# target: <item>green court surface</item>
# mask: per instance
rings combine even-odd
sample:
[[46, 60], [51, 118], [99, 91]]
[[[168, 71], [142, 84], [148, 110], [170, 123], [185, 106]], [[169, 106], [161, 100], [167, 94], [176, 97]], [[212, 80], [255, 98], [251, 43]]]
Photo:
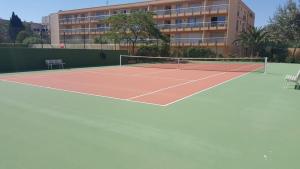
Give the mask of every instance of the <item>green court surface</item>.
[[146, 169], [299, 169], [300, 135], [300, 90], [295, 90], [291, 87], [287, 89], [284, 88], [284, 75], [289, 74], [294, 74], [300, 69], [300, 65], [278, 64], [270, 64], [267, 75], [260, 73], [252, 73], [167, 107], [162, 107], [76, 94], [4, 82], [0, 82], [0, 169]]

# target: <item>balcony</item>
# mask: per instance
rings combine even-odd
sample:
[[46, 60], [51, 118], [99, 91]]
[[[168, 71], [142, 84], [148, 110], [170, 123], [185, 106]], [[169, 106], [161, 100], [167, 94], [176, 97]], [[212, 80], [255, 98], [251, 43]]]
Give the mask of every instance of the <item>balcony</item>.
[[60, 29], [60, 33], [62, 34], [66, 33], [67, 34], [91, 34], [104, 33], [110, 30], [110, 27], [100, 27], [96, 28], [82, 28], [66, 29]]
[[200, 6], [195, 7], [181, 8], [174, 9], [160, 10], [153, 11], [156, 15], [153, 17], [156, 18], [165, 18], [183, 16], [192, 16], [204, 14], [218, 14], [227, 13], [228, 11], [228, 4], [222, 4], [218, 5]]
[[78, 24], [83, 23], [96, 22], [105, 20], [111, 16], [112, 15], [95, 15], [95, 16], [79, 17], [65, 18], [59, 19], [59, 23], [62, 24]]
[[[159, 10], [153, 11], [155, 15], [154, 18], [176, 17], [181, 16], [194, 16], [204, 14], [214, 14], [227, 13], [228, 11], [228, 4], [221, 4], [219, 5], [200, 6], [194, 7], [182, 8], [163, 10]], [[62, 24], [76, 24], [94, 22], [102, 21], [108, 18], [113, 15], [106, 14], [108, 15], [98, 15], [82, 17], [67, 17], [59, 19], [59, 23]], [[117, 14], [112, 14], [115, 15]]]
[[209, 38], [171, 38], [171, 45], [174, 46], [224, 46], [226, 45], [227, 37], [211, 37]]
[[157, 26], [162, 32], [166, 32], [189, 31], [206, 30], [226, 30], [227, 26], [227, 21], [217, 21], [215, 22], [192, 22], [188, 23], [170, 24], [158, 24]]
[[59, 23], [62, 24], [76, 24], [85, 23], [89, 21], [89, 17], [75, 17], [73, 18], [67, 18], [59, 19]]
[[105, 20], [111, 16], [112, 15], [98, 15], [94, 16], [89, 16], [90, 21], [91, 21], [94, 22], [92, 21], [96, 22]]

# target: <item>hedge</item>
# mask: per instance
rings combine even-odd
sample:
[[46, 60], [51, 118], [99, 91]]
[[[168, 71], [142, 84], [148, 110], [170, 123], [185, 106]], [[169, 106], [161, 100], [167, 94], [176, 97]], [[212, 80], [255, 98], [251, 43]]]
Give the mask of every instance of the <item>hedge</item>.
[[119, 58], [120, 54], [127, 54], [127, 51], [117, 51], [103, 50], [105, 51], [97, 50], [73, 49], [45, 49], [23, 48], [0, 48], [0, 72], [15, 72], [22, 71], [39, 70], [46, 69], [45, 60], [50, 59], [62, 59], [66, 63], [65, 68], [87, 67], [96, 66], [102, 66], [119, 65]]
[[3, 48], [26, 48], [29, 46], [21, 43], [12, 44], [14, 43], [0, 43], [0, 47]]

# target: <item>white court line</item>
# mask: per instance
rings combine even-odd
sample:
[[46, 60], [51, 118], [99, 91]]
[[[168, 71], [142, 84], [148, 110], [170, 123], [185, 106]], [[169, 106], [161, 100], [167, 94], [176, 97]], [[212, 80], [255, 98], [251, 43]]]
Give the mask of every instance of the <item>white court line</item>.
[[[58, 88], [49, 87], [38, 85], [37, 85], [26, 83], [19, 82], [3, 79], [2, 80], [0, 76], [0, 81], [11, 83], [19, 84], [29, 86], [42, 88], [54, 90], [58, 91], [62, 91], [70, 93], [74, 93], [83, 95], [99, 97], [111, 99], [123, 101], [126, 101], [134, 103], [140, 103], [149, 105], [165, 107], [171, 105], [188, 98], [200, 93], [201, 93], [216, 87], [229, 82], [233, 80], [237, 79], [241, 77], [249, 74], [253, 72], [247, 72], [249, 73], [242, 74], [242, 75], [229, 80], [216, 85], [206, 89], [200, 91], [192, 94], [183, 98], [177, 100], [173, 102], [166, 104], [159, 104], [147, 102], [131, 100], [130, 99], [123, 99], [114, 97], [106, 96], [101, 95], [93, 94], [82, 92], [75, 91], [62, 89]], [[228, 72], [222, 72], [224, 73], [219, 73], [221, 74], [230, 73]], [[262, 68], [257, 68], [257, 70], [261, 69]], [[215, 76], [219, 75], [217, 74], [213, 75]], [[252, 66], [257, 66], [255, 65], [249, 65]], [[6, 77], [1, 77], [4, 78]], [[254, 71], [256, 71], [255, 69]], [[10, 75], [9, 77], [11, 77]], [[206, 78], [208, 78], [207, 76]], [[195, 81], [194, 79], [193, 81]]]
[[0, 79], [0, 81], [5, 82], [19, 84], [28, 86], [41, 88], [54, 90], [58, 91], [62, 91], [65, 92], [78, 94], [83, 95], [99, 97], [111, 99], [123, 101], [126, 101], [136, 103], [140, 103], [149, 105], [160, 106], [164, 106], [166, 105], [151, 103], [150, 102], [136, 101], [127, 99], [123, 99], [109, 96], [106, 96], [94, 94], [89, 93], [81, 92], [70, 90], [62, 89], [58, 88], [50, 87], [39, 85], [38, 85], [27, 83], [20, 82], [8, 80], [2, 79]]
[[178, 102], [182, 101], [191, 97], [207, 91], [214, 88], [225, 84], [230, 82], [231, 81], [238, 79], [245, 76], [258, 70], [262, 68], [258, 68], [252, 72], [248, 72], [241, 75], [228, 80], [223, 82], [210, 87], [199, 91], [192, 94], [179, 99], [174, 101], [167, 104], [162, 105], [164, 106], [169, 106]]
[[[164, 71], [153, 72], [149, 73], [142, 73], [132, 74], [135, 75], [141, 76], [146, 75], [153, 75], [161, 73], [169, 72], [178, 71], [178, 69], [170, 69], [172, 70], [168, 69], [169, 70], [165, 69], [164, 70]], [[160, 70], [159, 68], [155, 68], [155, 69], [159, 69]]]
[[155, 93], [156, 93], [170, 89], [181, 86], [196, 82], [208, 79], [214, 77], [225, 74], [227, 72], [223, 73], [225, 72], [221, 73], [219, 73], [211, 75], [201, 78], [193, 80], [188, 81], [183, 83], [180, 83], [175, 85], [169, 86], [165, 88], [161, 88], [161, 89], [146, 93], [136, 96], [129, 98], [130, 99], [135, 99], [149, 95], [151, 95]]
[[111, 75], [123, 77], [135, 77], [148, 78], [157, 79], [168, 80], [166, 79], [173, 80], [181, 80], [179, 81], [185, 80], [185, 81], [190, 79], [177, 78], [165, 77], [164, 77], [148, 76], [151, 75], [158, 74], [166, 72], [179, 71], [177, 70], [174, 70], [170, 71], [163, 71], [152, 73], [143, 74], [141, 73], [137, 74], [133, 74], [117, 73], [107, 73], [103, 71], [85, 71], [83, 72], [90, 73], [100, 75]]
[[[182, 86], [193, 83], [197, 82], [211, 78], [222, 75], [230, 72], [223, 72], [221, 73], [215, 74], [201, 78], [182, 83], [171, 86], [165, 88], [161, 88], [161, 89], [146, 93], [136, 96], [129, 98], [130, 100], [139, 98], [150, 95], [160, 92], [170, 89]], [[243, 68], [253, 66], [257, 66], [255, 65], [246, 65], [248, 66], [239, 67], [241, 68], [233, 69], [236, 71]]]

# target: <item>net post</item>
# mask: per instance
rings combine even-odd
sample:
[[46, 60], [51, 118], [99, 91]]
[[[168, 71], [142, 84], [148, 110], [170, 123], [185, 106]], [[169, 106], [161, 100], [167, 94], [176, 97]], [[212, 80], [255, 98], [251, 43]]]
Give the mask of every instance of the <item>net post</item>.
[[119, 60], [120, 58], [119, 62], [120, 61], [119, 65], [120, 64], [119, 66], [121, 67], [122, 65], [122, 56], [121, 54]]
[[266, 56], [264, 59], [264, 74], [267, 74], [267, 71], [268, 59]]
[[180, 69], [180, 58], [177, 58], [177, 69], [181, 70]]

